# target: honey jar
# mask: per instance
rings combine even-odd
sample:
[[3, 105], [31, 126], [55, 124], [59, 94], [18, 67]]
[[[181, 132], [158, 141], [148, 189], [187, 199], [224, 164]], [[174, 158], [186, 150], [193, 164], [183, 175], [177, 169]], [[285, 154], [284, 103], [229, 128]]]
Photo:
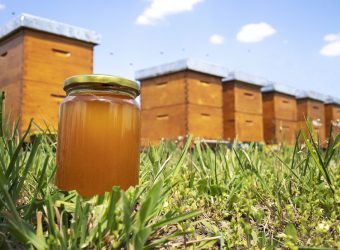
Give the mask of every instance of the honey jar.
[[59, 112], [57, 158], [56, 185], [62, 190], [77, 190], [79, 194], [85, 197], [100, 195], [116, 186], [125, 189], [138, 184], [139, 166], [140, 131], [140, 108], [135, 99], [140, 93], [139, 85], [133, 81], [115, 76], [103, 75], [76, 75], [65, 80], [64, 89], [67, 95], [61, 104]]

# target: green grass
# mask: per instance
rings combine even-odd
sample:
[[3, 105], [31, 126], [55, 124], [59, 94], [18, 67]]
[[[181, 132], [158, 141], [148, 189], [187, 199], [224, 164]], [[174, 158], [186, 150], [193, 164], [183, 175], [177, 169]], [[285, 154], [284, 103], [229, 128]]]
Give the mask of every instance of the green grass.
[[[171, 142], [164, 142], [158, 146], [148, 148], [141, 154], [140, 185], [125, 192], [116, 187], [103, 196], [85, 200], [75, 192], [62, 192], [53, 185], [53, 179], [56, 168], [55, 157], [55, 144], [48, 135], [38, 136], [33, 144], [23, 146], [24, 140], [29, 134], [19, 138], [16, 130], [10, 129], [9, 123], [2, 118], [0, 124], [0, 249], [145, 249], [163, 248], [176, 249], [180, 248], [197, 249], [276, 249], [280, 248], [301, 249], [332, 249], [340, 248], [340, 149], [339, 135], [332, 139], [325, 150], [321, 150], [315, 140], [310, 139], [302, 132], [298, 137], [295, 147], [259, 147], [254, 144], [245, 149], [234, 146], [232, 149], [222, 146], [213, 150], [204, 144], [193, 144], [189, 136], [186, 144], [181, 146]], [[300, 144], [300, 139], [304, 139], [304, 145]]]

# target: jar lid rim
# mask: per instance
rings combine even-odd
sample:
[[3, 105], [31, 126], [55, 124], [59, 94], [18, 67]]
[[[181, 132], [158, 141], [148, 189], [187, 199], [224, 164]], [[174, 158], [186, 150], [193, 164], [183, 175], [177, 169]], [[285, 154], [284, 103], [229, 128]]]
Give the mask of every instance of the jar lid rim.
[[126, 89], [129, 93], [133, 92], [135, 96], [133, 97], [137, 97], [140, 93], [140, 88], [137, 82], [127, 79], [122, 77], [104, 74], [82, 74], [80, 75], [75, 75], [68, 78], [64, 80], [64, 90], [67, 92], [70, 88], [77, 87], [78, 84], [82, 84], [87, 83], [95, 85], [93, 86], [98, 86], [101, 84], [105, 84], [105, 86], [117, 87], [121, 89]]

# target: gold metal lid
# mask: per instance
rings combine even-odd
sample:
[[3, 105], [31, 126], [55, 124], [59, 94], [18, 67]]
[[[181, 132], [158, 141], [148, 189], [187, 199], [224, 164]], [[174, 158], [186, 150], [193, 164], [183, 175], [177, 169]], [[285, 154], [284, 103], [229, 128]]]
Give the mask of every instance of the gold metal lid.
[[84, 89], [84, 88], [96, 90], [108, 90], [117, 91], [122, 93], [126, 93], [135, 98], [140, 95], [140, 88], [137, 82], [130, 80], [121, 77], [101, 74], [90, 74], [86, 75], [78, 75], [72, 76], [64, 80], [64, 90], [68, 93], [73, 90]]

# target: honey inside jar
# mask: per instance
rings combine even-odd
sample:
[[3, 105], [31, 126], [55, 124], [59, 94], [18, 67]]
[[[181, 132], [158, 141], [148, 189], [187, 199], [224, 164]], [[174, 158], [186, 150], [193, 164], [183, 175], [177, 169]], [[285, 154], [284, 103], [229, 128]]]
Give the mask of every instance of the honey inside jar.
[[[58, 134], [57, 163], [56, 185], [63, 190], [76, 190], [83, 196], [99, 195], [111, 190], [112, 186], [118, 186], [124, 189], [134, 185], [138, 184], [139, 162], [140, 132], [140, 110], [134, 98], [139, 94], [139, 88], [136, 83], [123, 81], [119, 78], [104, 76], [89, 75], [89, 76], [72, 80], [65, 84], [65, 89], [68, 95], [62, 103], [60, 107]], [[128, 82], [128, 85], [121, 85]]]

